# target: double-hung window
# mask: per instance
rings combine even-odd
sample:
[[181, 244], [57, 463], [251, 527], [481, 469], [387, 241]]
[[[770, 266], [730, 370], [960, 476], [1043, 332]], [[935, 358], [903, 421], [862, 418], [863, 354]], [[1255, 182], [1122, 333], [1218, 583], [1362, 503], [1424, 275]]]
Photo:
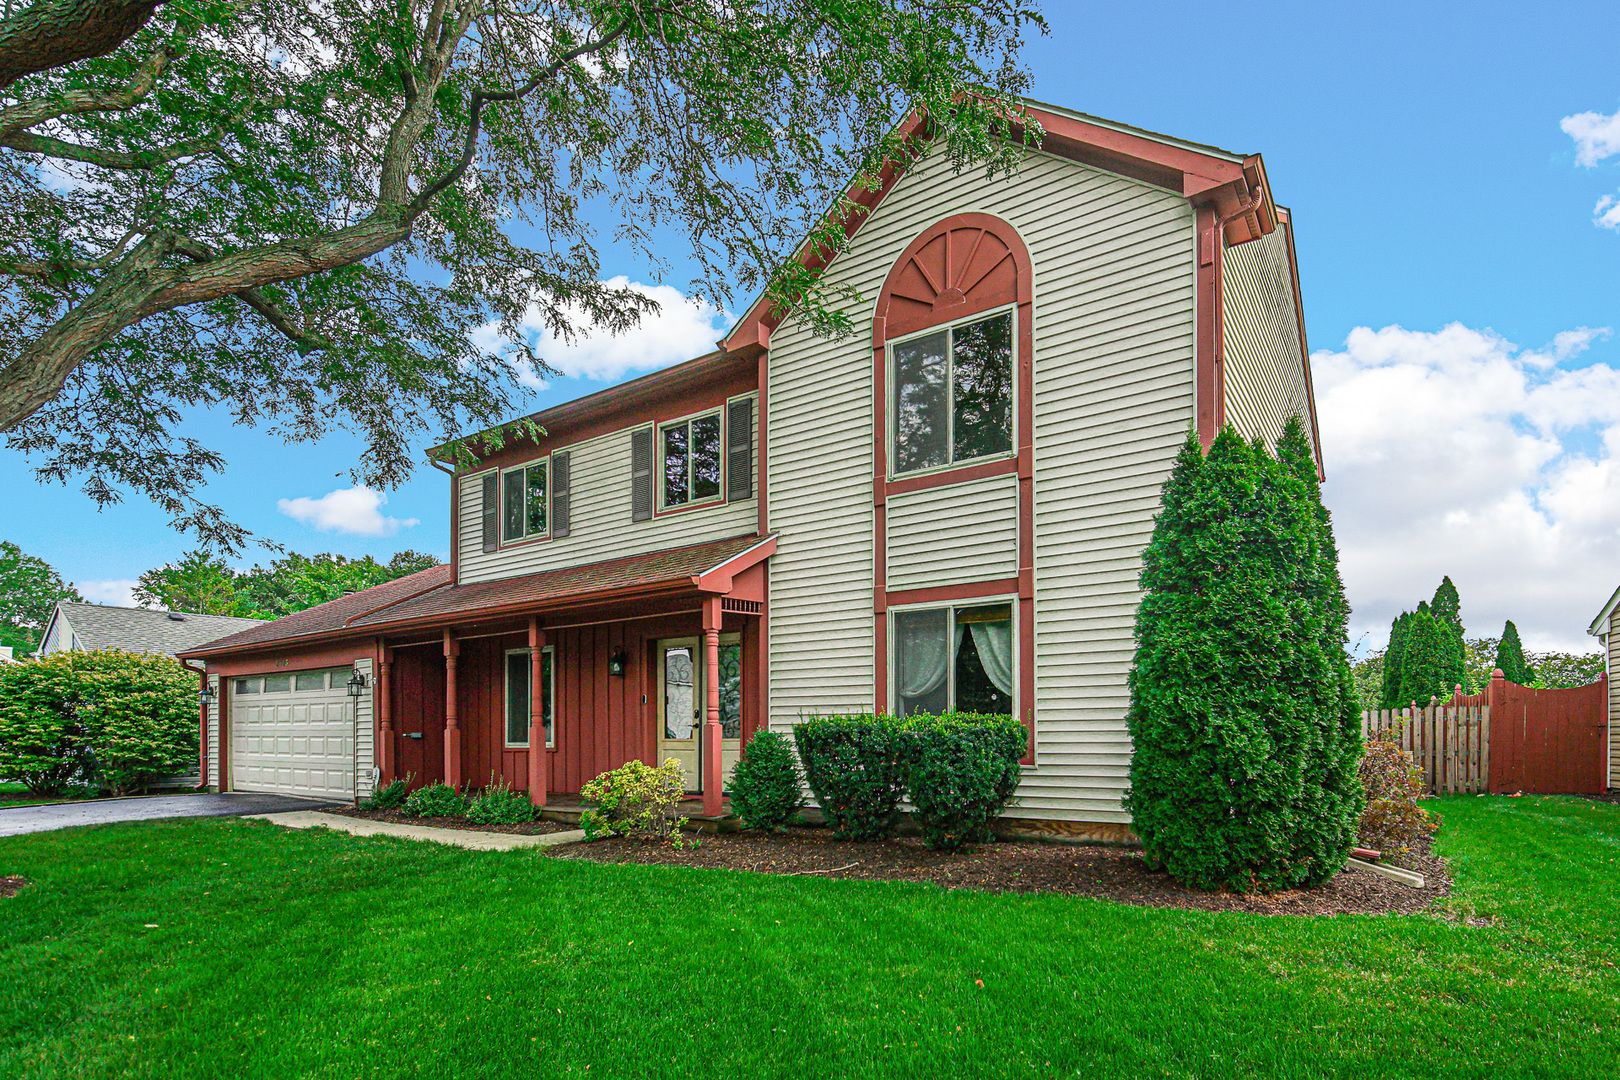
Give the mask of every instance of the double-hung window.
[[722, 491], [724, 450], [721, 413], [714, 412], [660, 426], [660, 440], [662, 459], [661, 501], [664, 508], [671, 508], [718, 500]]
[[1012, 715], [1013, 711], [1016, 663], [1011, 602], [905, 609], [893, 612], [894, 686], [895, 711], [898, 715], [941, 714], [949, 711]]
[[[505, 746], [517, 748], [529, 746], [529, 731], [531, 712], [532, 652], [527, 649], [507, 651], [505, 680], [506, 722]], [[553, 720], [554, 698], [554, 653], [552, 647], [548, 646], [541, 651], [541, 713], [545, 734], [545, 746], [555, 747], [555, 732]]]
[[1011, 453], [1013, 445], [1013, 314], [1007, 310], [987, 318], [968, 321], [891, 344], [891, 470], [898, 474], [930, 469]]
[[547, 463], [543, 460], [525, 466], [509, 470], [503, 474], [502, 541], [513, 541], [546, 535], [548, 528], [548, 504]]

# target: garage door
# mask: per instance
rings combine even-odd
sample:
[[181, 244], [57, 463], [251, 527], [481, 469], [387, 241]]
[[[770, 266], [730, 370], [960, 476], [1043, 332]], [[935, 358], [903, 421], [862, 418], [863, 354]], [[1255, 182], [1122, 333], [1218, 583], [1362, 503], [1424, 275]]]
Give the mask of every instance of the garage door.
[[232, 679], [230, 718], [231, 787], [237, 791], [270, 792], [323, 798], [352, 799], [354, 792], [354, 706], [346, 691], [352, 669], [343, 667]]

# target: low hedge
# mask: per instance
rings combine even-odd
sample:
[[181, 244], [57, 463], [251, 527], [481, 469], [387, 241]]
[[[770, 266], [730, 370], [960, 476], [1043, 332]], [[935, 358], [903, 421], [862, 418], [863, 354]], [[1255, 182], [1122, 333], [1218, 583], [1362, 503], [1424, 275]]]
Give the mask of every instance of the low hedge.
[[884, 838], [896, 830], [902, 798], [909, 801], [926, 844], [946, 851], [989, 839], [993, 822], [1011, 800], [1018, 783], [1027, 734], [1014, 716], [949, 713], [899, 718], [884, 714], [857, 714], [814, 717], [795, 726], [795, 739], [806, 780], [838, 838], [861, 841]]
[[199, 719], [198, 676], [170, 657], [104, 650], [89, 652], [65, 652], [0, 667], [0, 776], [20, 782], [35, 794], [52, 794], [73, 783], [121, 794], [142, 789], [162, 779], [197, 768]]
[[838, 838], [859, 841], [878, 839], [892, 834], [898, 821], [897, 807], [905, 791], [901, 721], [886, 714], [852, 714], [812, 717], [794, 726], [795, 741], [807, 782]]
[[1026, 748], [1027, 732], [1014, 716], [952, 713], [941, 715], [920, 715], [903, 721], [903, 771], [906, 790], [925, 843], [937, 850], [957, 850], [966, 844], [990, 840], [993, 823], [1012, 798], [1021, 777], [1020, 760]]

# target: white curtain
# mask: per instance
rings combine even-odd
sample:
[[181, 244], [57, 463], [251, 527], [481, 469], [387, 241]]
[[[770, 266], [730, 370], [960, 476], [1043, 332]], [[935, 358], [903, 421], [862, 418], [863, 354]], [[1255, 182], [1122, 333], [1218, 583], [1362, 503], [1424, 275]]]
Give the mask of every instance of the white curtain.
[[896, 619], [897, 691], [904, 698], [921, 697], [937, 689], [945, 680], [953, 649], [947, 649], [947, 619], [945, 610], [901, 613]]
[[1012, 621], [972, 623], [971, 627], [976, 648], [984, 670], [991, 681], [998, 689], [1009, 697], [1013, 697]]

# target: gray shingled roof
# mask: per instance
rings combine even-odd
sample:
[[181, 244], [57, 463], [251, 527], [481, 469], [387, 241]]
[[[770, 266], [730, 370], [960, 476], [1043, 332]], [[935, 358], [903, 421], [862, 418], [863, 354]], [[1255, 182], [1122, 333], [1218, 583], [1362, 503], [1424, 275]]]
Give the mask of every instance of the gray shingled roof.
[[81, 648], [91, 650], [116, 648], [134, 652], [172, 656], [207, 642], [262, 624], [265, 620], [101, 605], [60, 601], [57, 608], [70, 626]]

